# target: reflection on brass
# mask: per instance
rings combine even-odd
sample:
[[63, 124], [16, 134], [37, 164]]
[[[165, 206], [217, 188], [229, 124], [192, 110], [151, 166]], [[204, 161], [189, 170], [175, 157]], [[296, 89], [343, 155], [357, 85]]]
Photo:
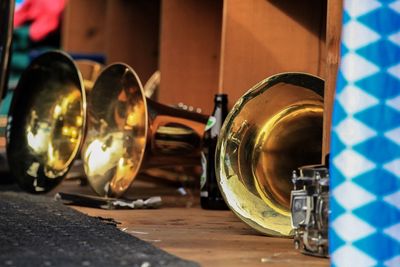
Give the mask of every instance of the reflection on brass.
[[159, 92], [160, 84], [160, 72], [158, 69], [157, 71], [152, 74], [152, 75], [145, 84], [144, 87], [144, 92], [146, 97], [152, 99], [152, 100], [157, 101]]
[[92, 88], [97, 77], [101, 71], [103, 67], [103, 65], [95, 61], [83, 59], [80, 59], [75, 61], [76, 64], [78, 68], [81, 73], [84, 83], [84, 87], [85, 89], [86, 95], [89, 95]]
[[64, 53], [56, 51], [52, 51], [43, 54], [36, 58], [23, 73], [15, 90], [10, 109], [7, 128], [7, 155], [11, 171], [19, 185], [24, 189], [31, 192], [47, 192], [56, 186], [65, 176], [78, 152], [83, 139], [86, 119], [86, 98], [82, 78], [78, 69], [72, 59]]
[[300, 166], [312, 164], [321, 161], [323, 105], [323, 81], [317, 77], [302, 73], [284, 73], [265, 79], [251, 89], [239, 99], [227, 117], [223, 126], [218, 140], [216, 156], [216, 169], [217, 177], [221, 191], [229, 207], [245, 222], [255, 229], [263, 233], [274, 236], [289, 236], [293, 234], [290, 217], [290, 193], [292, 189], [291, 176], [292, 170]]
[[114, 64], [105, 68], [97, 78], [88, 101], [88, 111], [87, 132], [81, 154], [84, 166], [89, 183], [96, 193], [102, 196], [117, 197], [122, 195], [129, 187], [139, 172], [151, 167], [164, 167], [178, 165], [187, 165], [198, 164], [202, 137], [208, 117], [200, 114], [185, 111], [165, 106], [146, 98], [141, 83], [133, 69], [124, 64]]

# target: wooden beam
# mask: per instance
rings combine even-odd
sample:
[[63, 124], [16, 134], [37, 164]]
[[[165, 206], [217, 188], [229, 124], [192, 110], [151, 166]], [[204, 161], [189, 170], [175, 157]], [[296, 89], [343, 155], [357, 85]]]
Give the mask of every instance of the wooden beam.
[[323, 130], [323, 154], [324, 156], [330, 152], [330, 136], [332, 117], [333, 103], [336, 85], [336, 80], [340, 57], [340, 42], [342, 23], [342, 10], [343, 4], [342, 0], [328, 0], [327, 11], [327, 19], [326, 42], [327, 51], [326, 58], [326, 68], [325, 91], [324, 132]]

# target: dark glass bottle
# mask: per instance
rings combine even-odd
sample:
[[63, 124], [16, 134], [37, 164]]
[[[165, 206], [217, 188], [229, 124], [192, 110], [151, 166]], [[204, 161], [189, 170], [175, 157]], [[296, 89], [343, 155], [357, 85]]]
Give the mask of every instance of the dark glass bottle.
[[203, 172], [202, 172], [200, 188], [200, 201], [202, 209], [224, 210], [228, 208], [220, 192], [217, 182], [215, 170], [215, 153], [218, 137], [223, 123], [227, 115], [228, 111], [227, 105], [228, 101], [226, 94], [216, 94], [214, 100], [214, 109], [212, 115], [208, 121], [203, 141], [202, 162]]

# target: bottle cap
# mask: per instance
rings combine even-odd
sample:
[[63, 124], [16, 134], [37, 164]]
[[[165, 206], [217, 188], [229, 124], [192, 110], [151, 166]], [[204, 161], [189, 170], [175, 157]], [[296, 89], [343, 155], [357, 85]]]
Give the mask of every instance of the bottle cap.
[[214, 101], [217, 102], [221, 102], [226, 103], [228, 101], [227, 96], [228, 98], [227, 94], [215, 94]]

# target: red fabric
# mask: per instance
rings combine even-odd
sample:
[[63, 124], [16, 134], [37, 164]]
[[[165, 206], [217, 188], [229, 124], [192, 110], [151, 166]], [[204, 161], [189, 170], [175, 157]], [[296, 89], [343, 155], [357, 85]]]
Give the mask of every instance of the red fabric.
[[33, 23], [30, 25], [29, 34], [30, 38], [34, 41], [40, 41], [59, 26], [60, 18], [61, 14], [65, 7], [67, 0], [25, 0], [21, 6], [16, 10], [14, 17], [14, 27], [16, 28], [22, 25], [26, 22], [30, 21]]

